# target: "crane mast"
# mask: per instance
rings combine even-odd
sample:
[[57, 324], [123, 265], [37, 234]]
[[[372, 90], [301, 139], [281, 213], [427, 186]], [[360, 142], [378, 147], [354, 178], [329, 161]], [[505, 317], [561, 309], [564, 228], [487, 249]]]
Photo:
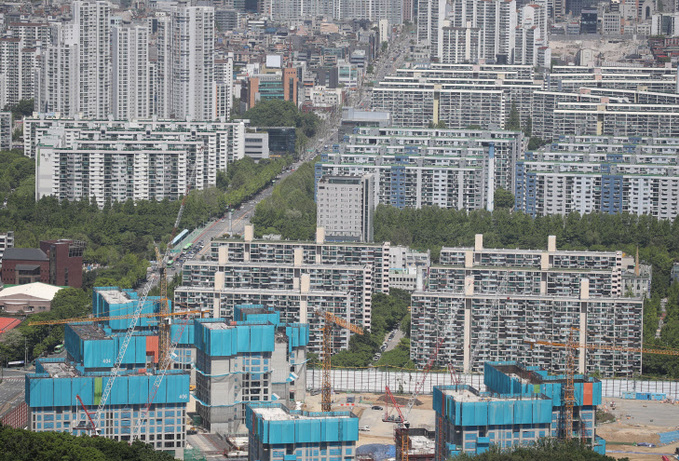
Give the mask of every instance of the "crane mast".
[[332, 339], [332, 330], [333, 324], [349, 330], [360, 335], [364, 334], [362, 328], [358, 327], [343, 319], [328, 312], [318, 310], [314, 313], [324, 319], [323, 336], [323, 363], [322, 384], [321, 388], [322, 392], [322, 411], [327, 412], [331, 411], [332, 392], [331, 375]]

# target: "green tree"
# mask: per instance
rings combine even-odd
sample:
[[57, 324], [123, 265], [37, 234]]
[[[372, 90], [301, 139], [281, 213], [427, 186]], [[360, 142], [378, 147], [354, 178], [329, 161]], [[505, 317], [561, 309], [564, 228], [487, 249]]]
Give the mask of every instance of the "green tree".
[[[519, 446], [508, 449], [502, 449], [497, 445], [491, 445], [490, 449], [482, 454], [475, 455], [467, 454], [463, 454], [455, 458], [455, 460], [492, 461], [522, 461], [526, 460], [539, 461], [613, 461], [614, 458], [596, 453], [584, 444], [577, 440], [542, 439], [537, 442], [529, 446]], [[628, 457], [620, 459], [629, 461]]]
[[495, 208], [501, 208], [512, 209], [514, 206], [514, 202], [515, 200], [513, 194], [509, 191], [505, 189], [501, 188], [496, 188], [494, 196], [495, 204]]
[[521, 119], [520, 114], [516, 105], [517, 104], [513, 102], [511, 106], [511, 110], [510, 111], [509, 116], [505, 125], [505, 129], [510, 130], [517, 131], [521, 131]]
[[6, 105], [4, 109], [6, 111], [11, 111], [14, 120], [21, 120], [23, 117], [32, 115], [34, 108], [34, 99], [24, 99], [13, 105]]
[[63, 432], [33, 432], [21, 429], [17, 429], [0, 424], [0, 444], [3, 448], [0, 454], [0, 460], [24, 461], [47, 460], [97, 461], [118, 460], [141, 461], [169, 461], [174, 459], [169, 453], [161, 451], [155, 451], [151, 445], [138, 441], [131, 444], [125, 441], [116, 441], [101, 437], [76, 436]]

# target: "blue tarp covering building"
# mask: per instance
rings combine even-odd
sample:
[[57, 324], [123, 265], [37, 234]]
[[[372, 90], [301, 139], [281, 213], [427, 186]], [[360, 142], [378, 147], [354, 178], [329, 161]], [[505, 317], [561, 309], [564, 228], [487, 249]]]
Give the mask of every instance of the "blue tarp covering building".
[[[535, 367], [527, 367], [517, 362], [487, 362], [484, 367], [484, 382], [488, 392], [481, 392], [468, 385], [434, 387], [433, 407], [443, 424], [437, 426], [437, 461], [462, 453], [481, 453], [487, 450], [491, 444], [498, 444], [502, 449], [534, 442], [540, 438], [558, 436], [564, 416], [563, 394], [566, 377], [562, 375], [549, 376], [545, 371]], [[596, 407], [601, 401], [601, 383], [597, 379], [577, 374], [574, 379], [575, 395], [574, 423], [571, 434], [586, 441], [598, 453], [605, 453], [605, 441], [595, 435], [595, 419]]]
[[288, 410], [283, 404], [272, 402], [249, 403], [246, 408], [246, 425], [249, 431], [266, 443], [276, 444], [285, 443], [354, 442], [358, 440], [358, 417], [349, 411], [331, 412], [311, 412]]

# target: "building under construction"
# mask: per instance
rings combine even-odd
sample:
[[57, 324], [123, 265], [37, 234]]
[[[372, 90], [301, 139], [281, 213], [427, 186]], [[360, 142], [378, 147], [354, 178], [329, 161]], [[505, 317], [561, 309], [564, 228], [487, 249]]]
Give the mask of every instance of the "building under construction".
[[118, 351], [120, 336], [108, 334], [98, 326], [82, 325], [68, 325], [65, 340], [68, 357], [64, 359], [36, 359], [36, 372], [26, 376], [25, 398], [29, 409], [29, 426], [32, 431], [42, 432], [46, 431], [67, 432], [77, 435], [85, 433], [94, 434], [117, 440], [131, 440], [135, 429], [139, 426], [139, 439], [153, 445], [155, 449], [171, 451], [177, 457], [184, 457], [186, 405], [189, 400], [189, 373], [181, 370], [168, 370], [157, 390], [153, 389], [160, 372], [155, 368], [147, 368], [147, 353], [153, 354], [153, 347], [149, 348], [149, 335], [134, 335], [124, 357], [125, 368], [116, 378], [102, 414], [97, 415], [103, 389], [112, 377], [112, 367]]
[[266, 401], [276, 401], [294, 408], [295, 402], [304, 400], [306, 389], [306, 349], [309, 338], [309, 328], [307, 324], [282, 324], [278, 312], [260, 305], [240, 305], [235, 307], [235, 322], [227, 322], [223, 319], [195, 319], [196, 367], [196, 409], [203, 419], [203, 424], [211, 431], [225, 434], [241, 432], [240, 427], [245, 421], [245, 405], [251, 402]]
[[350, 412], [310, 412], [290, 410], [280, 403], [272, 402], [250, 403], [247, 407], [246, 423], [249, 435], [249, 460], [272, 461], [297, 460], [295, 461], [338, 460], [351, 461], [356, 455], [356, 443], [358, 439], [358, 417]]
[[[136, 292], [110, 287], [93, 289], [93, 312], [99, 321], [70, 323], [65, 326], [65, 358], [36, 360], [36, 373], [26, 375], [25, 399], [29, 409], [29, 428], [36, 432], [50, 431], [97, 435], [112, 439], [130, 441], [137, 439], [152, 444], [156, 450], [170, 451], [177, 457], [182, 458], [185, 444], [186, 405], [189, 400], [190, 375], [186, 370], [163, 370], [159, 363], [158, 318], [149, 317], [158, 313], [158, 298], [146, 297], [140, 313], [147, 316], [138, 318], [139, 329], [134, 329], [126, 342], [133, 315], [141, 301]], [[192, 343], [192, 329], [185, 329], [186, 320], [171, 326], [175, 342]], [[124, 348], [125, 352], [120, 361], [120, 369], [116, 372], [114, 368], [118, 360], [119, 352]], [[114, 380], [110, 392], [106, 392], [110, 380]], [[176, 361], [182, 358], [174, 354]]]
[[595, 422], [596, 407], [601, 403], [601, 382], [597, 379], [581, 375], [573, 375], [573, 388], [574, 401], [571, 414], [567, 410], [564, 396], [568, 381], [565, 375], [550, 376], [538, 367], [528, 367], [518, 362], [489, 362], [484, 365], [484, 383], [488, 392], [482, 392], [468, 385], [434, 386], [433, 407], [436, 413], [436, 461], [442, 461], [462, 453], [478, 454], [487, 451], [491, 445], [499, 445], [502, 450], [534, 442], [543, 437], [558, 437], [567, 434], [567, 438], [578, 438], [599, 454], [605, 454], [605, 441], [596, 435]]

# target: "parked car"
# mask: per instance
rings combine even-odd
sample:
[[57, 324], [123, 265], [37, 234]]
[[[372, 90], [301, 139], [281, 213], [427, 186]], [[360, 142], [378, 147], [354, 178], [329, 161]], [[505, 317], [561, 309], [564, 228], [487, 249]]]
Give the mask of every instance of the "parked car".
[[378, 405], [374, 405], [370, 408], [373, 410], [383, 410], [383, 407]]

